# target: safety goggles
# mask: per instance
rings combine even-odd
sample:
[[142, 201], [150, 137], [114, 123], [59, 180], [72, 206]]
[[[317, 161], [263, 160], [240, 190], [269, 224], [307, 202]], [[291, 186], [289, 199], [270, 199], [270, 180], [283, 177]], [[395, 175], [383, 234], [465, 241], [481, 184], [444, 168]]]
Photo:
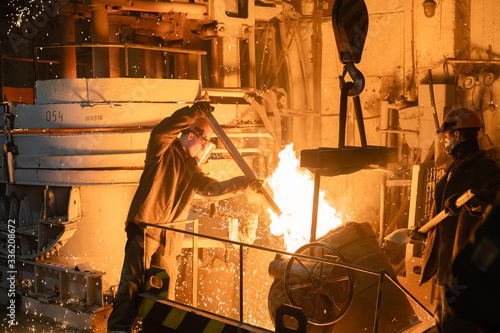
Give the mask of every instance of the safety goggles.
[[195, 130], [189, 129], [188, 127], [187, 131], [190, 133], [193, 133], [197, 138], [205, 143], [209, 143], [210, 141], [211, 140], [207, 137], [202, 135], [202, 134], [204, 131], [196, 127]]

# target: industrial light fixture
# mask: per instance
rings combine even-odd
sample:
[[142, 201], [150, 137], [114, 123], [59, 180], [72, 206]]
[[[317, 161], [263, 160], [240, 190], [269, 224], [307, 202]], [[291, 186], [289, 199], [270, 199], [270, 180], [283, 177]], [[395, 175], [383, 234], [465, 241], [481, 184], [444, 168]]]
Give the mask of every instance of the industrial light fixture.
[[435, 12], [435, 7], [436, 9], [437, 3], [433, 0], [425, 0], [422, 4], [424, 11], [425, 16], [430, 18], [434, 16]]

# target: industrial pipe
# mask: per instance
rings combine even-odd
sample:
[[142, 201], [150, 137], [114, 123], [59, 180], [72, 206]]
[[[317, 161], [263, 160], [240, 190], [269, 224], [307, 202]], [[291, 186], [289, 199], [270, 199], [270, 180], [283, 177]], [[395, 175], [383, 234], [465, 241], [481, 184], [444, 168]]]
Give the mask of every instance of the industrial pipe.
[[[59, 14], [57, 17], [57, 21], [59, 37], [62, 42], [69, 43], [75, 43], [75, 28], [73, 15], [75, 11], [75, 7], [74, 4], [66, 4], [59, 9]], [[65, 48], [61, 50], [61, 78], [66, 79], [73, 79], [77, 78], [77, 68], [75, 48]]]
[[127, 10], [145, 12], [152, 12], [165, 13], [174, 12], [187, 14], [186, 19], [208, 19], [208, 7], [204, 4], [182, 2], [168, 1], [142, 1], [120, 0], [87, 0], [87, 5], [108, 5], [114, 8], [117, 7], [122, 10]]
[[[110, 73], [110, 78], [117, 78], [121, 77], [121, 63], [120, 48], [110, 48], [109, 51]], [[121, 42], [120, 31], [121, 33], [121, 28], [120, 24], [113, 24], [110, 19], [108, 29], [109, 43], [119, 44]], [[128, 68], [124, 71], [127, 72]], [[126, 58], [128, 57], [123, 57]]]
[[168, 22], [151, 19], [137, 18], [139, 17], [120, 15], [109, 15], [109, 24], [119, 24], [135, 29], [141, 29], [135, 33], [139, 34], [145, 34], [145, 30], [150, 35], [154, 34], [156, 36], [162, 37], [174, 31], [174, 24]]
[[[95, 5], [90, 7], [91, 11], [92, 41], [94, 43], [109, 43], [108, 20], [108, 15], [106, 7], [103, 3], [102, 5]], [[93, 74], [93, 78], [107, 78], [110, 76], [109, 55], [109, 49], [105, 48], [92, 48]]]

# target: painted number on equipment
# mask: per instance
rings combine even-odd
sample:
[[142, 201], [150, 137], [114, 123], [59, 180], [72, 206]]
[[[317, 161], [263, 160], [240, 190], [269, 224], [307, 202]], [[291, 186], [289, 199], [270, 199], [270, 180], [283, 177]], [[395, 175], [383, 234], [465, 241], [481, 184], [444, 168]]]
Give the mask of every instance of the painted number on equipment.
[[52, 110], [54, 111], [47, 111], [46, 114], [46, 121], [49, 122], [63, 122], [63, 113], [60, 111]]
[[87, 115], [89, 116], [85, 116], [85, 121], [98, 121], [103, 120], [103, 115]]

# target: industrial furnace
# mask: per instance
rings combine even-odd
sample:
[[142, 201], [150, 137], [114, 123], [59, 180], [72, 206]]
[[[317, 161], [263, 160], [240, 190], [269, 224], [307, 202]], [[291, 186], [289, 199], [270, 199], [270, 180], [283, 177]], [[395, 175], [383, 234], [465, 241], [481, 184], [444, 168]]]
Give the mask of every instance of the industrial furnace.
[[[419, 286], [422, 250], [419, 246], [391, 249], [383, 241], [384, 235], [397, 228], [411, 226], [427, 219], [435, 182], [444, 169], [432, 155], [439, 142], [434, 137], [434, 119], [442, 119], [446, 109], [462, 104], [478, 105], [485, 124], [482, 146], [498, 147], [494, 98], [496, 62], [494, 24], [485, 24], [478, 30], [464, 31], [462, 6], [441, 1], [434, 16], [422, 11], [418, 2], [338, 1], [212, 1], [48, 0], [12, 1], [3, 6], [0, 91], [3, 113], [3, 159], [0, 186], [0, 266], [3, 290], [16, 289], [16, 299], [0, 292], [1, 305], [14, 300], [19, 310], [37, 313], [72, 326], [101, 332], [107, 320], [119, 280], [125, 242], [124, 222], [142, 171], [149, 134], [153, 126], [179, 108], [206, 97], [215, 107], [214, 117], [253, 174], [266, 180], [284, 159], [278, 155], [292, 143], [301, 156], [301, 166], [312, 171], [314, 185], [306, 191], [294, 179], [288, 193], [311, 205], [300, 218], [307, 232], [299, 247], [285, 249], [282, 239], [300, 228], [290, 225], [276, 235], [271, 235], [273, 214], [262, 199], [244, 196], [212, 203], [196, 197], [186, 228], [177, 289], [178, 303], [145, 295], [142, 315], [149, 325], [157, 325], [156, 309], [163, 315], [196, 312], [205, 319], [203, 329], [222, 323], [256, 331], [275, 331], [282, 323], [275, 318], [297, 314], [299, 328], [315, 332], [386, 328], [401, 330], [418, 324], [428, 314], [402, 289], [395, 288], [400, 280], [420, 300], [428, 301], [431, 285]], [[218, 137], [199, 159], [201, 166], [211, 177], [224, 180], [244, 173]], [[493, 21], [494, 4], [474, 5], [484, 17], [472, 17], [467, 23]], [[321, 219], [320, 196], [328, 196], [338, 211], [328, 210], [328, 219]], [[299, 203], [289, 198], [274, 198], [286, 217], [300, 216], [284, 210], [281, 202]], [[351, 256], [366, 240], [369, 253]], [[329, 232], [335, 234], [347, 229], [350, 236], [321, 236]], [[439, 30], [439, 43], [425, 39]], [[194, 318], [187, 317], [176, 326], [180, 330]], [[315, 230], [318, 220], [327, 221], [321, 232]], [[488, 50], [465, 48], [485, 44]], [[353, 233], [362, 237], [348, 242]], [[359, 314], [370, 314], [355, 322]]]

